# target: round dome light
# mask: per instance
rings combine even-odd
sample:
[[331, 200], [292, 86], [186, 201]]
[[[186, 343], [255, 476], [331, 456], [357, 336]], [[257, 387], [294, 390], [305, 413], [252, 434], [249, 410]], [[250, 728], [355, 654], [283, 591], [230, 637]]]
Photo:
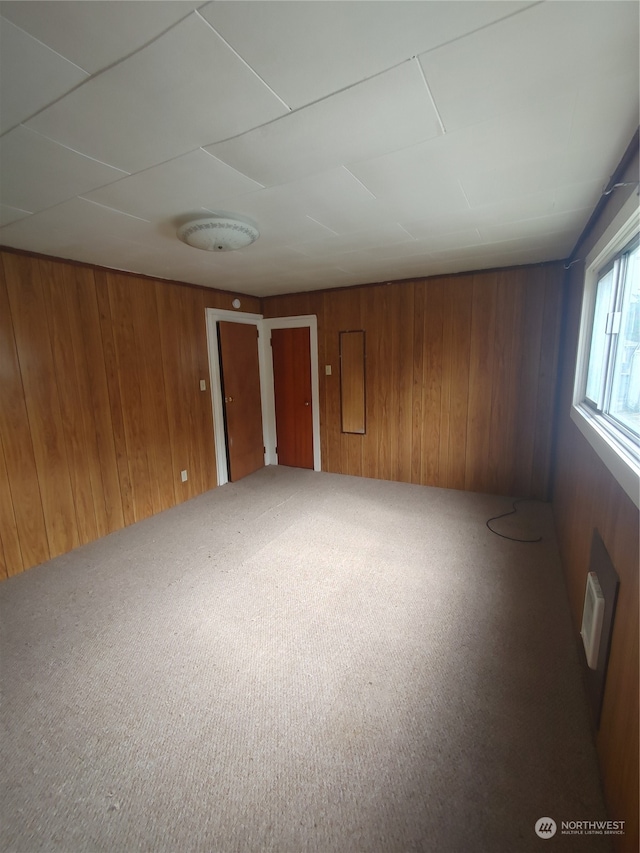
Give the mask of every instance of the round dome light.
[[243, 248], [254, 242], [259, 236], [259, 232], [256, 226], [250, 222], [239, 218], [224, 216], [214, 216], [190, 221], [182, 225], [177, 232], [177, 236], [184, 242], [193, 247], [209, 251], [230, 251]]

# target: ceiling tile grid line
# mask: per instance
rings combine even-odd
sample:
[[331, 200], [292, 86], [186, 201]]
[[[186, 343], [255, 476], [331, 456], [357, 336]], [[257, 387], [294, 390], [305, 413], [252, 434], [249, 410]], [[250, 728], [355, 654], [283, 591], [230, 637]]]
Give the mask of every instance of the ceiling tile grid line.
[[428, 83], [424, 69], [420, 60], [418, 57], [414, 57], [423, 80], [430, 100], [436, 115], [443, 136], [447, 132], [435, 99]]
[[[14, 6], [23, 5], [15, 2], [0, 3], [0, 28], [9, 24], [22, 32], [26, 37], [39, 44], [46, 50], [58, 56], [62, 60], [78, 69], [85, 77], [77, 82], [74, 86], [62, 93], [55, 99], [35, 111], [30, 115], [23, 117], [19, 123], [22, 124], [34, 118], [44, 109], [53, 105], [66, 95], [118, 64], [125, 61], [132, 56], [142, 50], [154, 41], [161, 37], [181, 21], [176, 21], [145, 43], [137, 46], [128, 54], [120, 57], [104, 67], [92, 72], [78, 64], [68, 57], [53, 48], [26, 30], [2, 18], [2, 9], [12, 5]], [[2, 129], [2, 134], [13, 128]], [[192, 13], [188, 12], [184, 17]]]
[[277, 98], [287, 110], [291, 111], [293, 109], [285, 101], [245, 59], [241, 55], [210, 23], [207, 19], [202, 16], [198, 10], [194, 13], [215, 33], [217, 37], [223, 41], [226, 45], [235, 55], [257, 78], [263, 85], [267, 87], [272, 94]]
[[54, 54], [66, 63], [72, 65], [88, 78], [91, 76], [91, 72], [43, 41], [36, 36], [30, 33], [22, 27], [11, 22], [2, 15], [2, 5], [0, 5], [0, 26], [10, 26], [21, 32], [25, 36], [41, 46], [47, 52]]
[[[639, 123], [639, 4], [622, 0], [576, 0], [570, 3], [410, 0], [212, 2], [134, 0], [128, 3], [1, 0], [0, 115], [0, 244], [167, 278], [264, 295], [482, 268], [483, 264], [546, 262], [567, 257]], [[261, 234], [256, 243], [235, 252], [209, 254], [178, 241], [175, 229], [186, 220], [228, 210], [257, 222]]]

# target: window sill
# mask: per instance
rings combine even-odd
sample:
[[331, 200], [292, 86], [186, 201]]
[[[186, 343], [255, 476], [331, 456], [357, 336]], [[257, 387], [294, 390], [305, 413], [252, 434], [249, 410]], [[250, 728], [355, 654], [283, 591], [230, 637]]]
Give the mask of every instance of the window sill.
[[616, 480], [633, 502], [636, 507], [640, 508], [640, 465], [611, 434], [602, 424], [602, 419], [585, 406], [578, 404], [571, 407], [571, 418], [585, 438]]

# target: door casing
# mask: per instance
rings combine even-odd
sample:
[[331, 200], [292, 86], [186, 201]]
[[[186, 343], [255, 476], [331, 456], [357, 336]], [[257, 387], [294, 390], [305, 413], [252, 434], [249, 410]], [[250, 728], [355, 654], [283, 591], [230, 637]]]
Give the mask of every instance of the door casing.
[[317, 315], [300, 315], [291, 317], [269, 318], [262, 321], [265, 334], [261, 336], [266, 351], [265, 356], [266, 382], [268, 398], [263, 411], [263, 417], [268, 420], [268, 428], [267, 432], [269, 443], [264, 443], [267, 450], [268, 464], [277, 464], [276, 441], [275, 404], [273, 364], [270, 343], [270, 333], [272, 328], [290, 328], [309, 327], [310, 333], [311, 378], [313, 439], [314, 471], [321, 471], [320, 425], [319, 399], [319, 376], [318, 353]]
[[265, 465], [277, 465], [274, 382], [270, 337], [271, 328], [309, 327], [310, 335], [313, 430], [314, 470], [321, 471], [318, 352], [317, 317], [313, 315], [264, 319], [263, 315], [215, 308], [206, 308], [206, 320], [211, 398], [213, 415], [215, 451], [218, 486], [229, 482], [228, 464], [225, 443], [223, 405], [218, 345], [217, 321], [221, 320], [256, 325], [259, 333], [258, 346], [263, 434], [263, 441], [265, 448]]

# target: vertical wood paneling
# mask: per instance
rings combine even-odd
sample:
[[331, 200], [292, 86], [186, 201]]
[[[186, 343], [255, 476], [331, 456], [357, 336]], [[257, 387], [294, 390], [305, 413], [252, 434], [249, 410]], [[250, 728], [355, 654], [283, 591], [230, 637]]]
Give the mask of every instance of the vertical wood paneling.
[[0, 363], [2, 367], [0, 374], [0, 436], [3, 453], [3, 462], [7, 475], [7, 480], [3, 489], [2, 514], [3, 547], [7, 574], [11, 575], [47, 559], [50, 555], [34, 456], [15, 341], [12, 318], [5, 281], [4, 264], [0, 264]]
[[397, 441], [397, 424], [393, 407], [393, 347], [391, 307], [392, 303], [392, 288], [388, 285], [382, 285], [376, 289], [380, 331], [379, 344], [377, 349], [378, 371], [378, 382], [373, 391], [376, 408], [375, 418], [379, 419], [380, 427], [378, 434], [378, 476], [382, 479], [392, 479], [392, 449]]
[[551, 473], [548, 467], [539, 467], [534, 460], [550, 457], [552, 450], [552, 434], [547, 425], [555, 420], [555, 394], [557, 379], [557, 372], [562, 304], [562, 270], [555, 268], [547, 268], [545, 279], [545, 298], [541, 334], [541, 343], [539, 364], [536, 421], [533, 456], [534, 464], [532, 475], [533, 489], [535, 493], [544, 496], [547, 501], [550, 497], [549, 492]]
[[423, 372], [424, 380], [422, 404], [424, 419], [422, 434], [422, 478], [420, 482], [426, 485], [438, 486], [442, 485], [440, 471], [440, 451], [442, 416], [443, 376], [445, 281], [436, 279], [424, 285], [426, 296], [425, 301], [423, 353]]
[[18, 531], [9, 483], [9, 479], [2, 442], [0, 440], [0, 579], [10, 577], [10, 570], [16, 573], [22, 569], [23, 564]]
[[379, 435], [382, 429], [378, 412], [377, 389], [380, 383], [380, 360], [379, 351], [381, 336], [380, 322], [377, 305], [379, 288], [363, 288], [362, 297], [362, 324], [366, 331], [366, 408], [366, 416], [367, 430], [363, 455], [362, 472], [365, 477], [379, 478]]
[[134, 523], [136, 519], [129, 456], [124, 425], [123, 402], [120, 392], [119, 369], [114, 333], [114, 323], [112, 318], [109, 289], [107, 274], [102, 271], [96, 271], [96, 294], [99, 314], [105, 371], [107, 385], [115, 452], [123, 515], [125, 525]]
[[[340, 410], [340, 433], [339, 437], [340, 453], [339, 471], [344, 473], [351, 472], [356, 475], [362, 475], [362, 464], [363, 446], [367, 435], [352, 435], [342, 432], [342, 404]], [[339, 319], [337, 331], [338, 341], [340, 341], [340, 331], [362, 330], [361, 307], [361, 294], [360, 289], [352, 289], [340, 292], [338, 312]], [[365, 358], [364, 371], [366, 377], [366, 349], [364, 353]], [[339, 371], [342, 375], [342, 365]], [[340, 344], [337, 349], [340, 351]]]
[[539, 382], [542, 333], [542, 326], [544, 314], [544, 278], [535, 284], [526, 280], [525, 275], [521, 272], [519, 276], [524, 295], [522, 303], [523, 309], [520, 326], [519, 368], [518, 383], [522, 391], [517, 409], [516, 427], [518, 439], [519, 464], [514, 473], [512, 494], [526, 495], [531, 487], [534, 466], [538, 463], [534, 458], [534, 450], [537, 421]]
[[548, 486], [560, 309], [560, 280], [555, 267], [551, 265], [419, 280], [305, 295], [304, 309], [300, 295], [269, 297], [262, 302], [265, 317], [294, 315], [322, 302], [324, 315], [318, 318], [319, 338], [325, 342], [327, 364], [336, 357], [338, 331], [356, 327], [365, 329], [367, 344], [366, 384], [367, 404], [367, 434], [362, 438], [362, 456], [346, 442], [357, 437], [341, 436], [336, 386], [328, 376], [321, 418], [324, 470], [454, 488], [544, 497]]
[[494, 328], [494, 350], [490, 421], [489, 452], [487, 478], [487, 491], [505, 494], [512, 494], [513, 457], [516, 452], [516, 424], [519, 389], [517, 379], [519, 335], [518, 326], [522, 294], [517, 281], [504, 272], [498, 272], [496, 290], [496, 320]]
[[117, 458], [106, 371], [95, 277], [92, 269], [78, 266], [69, 266], [64, 269], [69, 288], [67, 297], [70, 313], [74, 345], [76, 376], [82, 394], [87, 441], [91, 448], [91, 459], [90, 472], [94, 509], [99, 536], [118, 530], [124, 525], [123, 503], [118, 474]]
[[136, 522], [153, 514], [153, 500], [142, 403], [141, 382], [143, 378], [138, 360], [138, 348], [135, 334], [133, 298], [128, 278], [123, 275], [108, 273], [107, 278], [116, 362], [116, 373], [120, 398], [127, 458], [129, 463], [134, 516]]
[[332, 374], [327, 387], [325, 415], [327, 427], [326, 459], [325, 470], [337, 473], [343, 473], [341, 466], [340, 394], [340, 371], [339, 336], [340, 324], [339, 305], [336, 300], [330, 299], [328, 306], [325, 302], [325, 318], [324, 341], [326, 362], [332, 365]]
[[69, 317], [68, 304], [75, 305], [72, 292], [73, 282], [65, 278], [65, 266], [50, 261], [40, 260], [38, 264], [42, 280], [46, 282], [44, 297], [49, 324], [55, 376], [65, 380], [58, 383], [58, 392], [63, 429], [63, 433], [77, 523], [79, 544], [84, 544], [97, 538], [98, 532], [92, 494], [90, 467], [93, 455], [85, 428], [85, 413], [89, 413], [89, 401], [83, 397], [76, 373], [76, 354], [74, 350], [74, 337]]
[[[193, 462], [193, 453], [189, 440], [189, 414], [188, 397], [180, 379], [183, 369], [184, 358], [181, 345], [180, 325], [183, 309], [180, 290], [169, 285], [159, 284], [156, 288], [156, 298], [161, 341], [162, 365], [167, 392], [166, 401], [171, 459], [170, 469], [173, 473], [172, 483], [176, 500], [184, 500], [192, 496], [196, 473]], [[183, 484], [179, 472], [184, 469], [191, 471], [191, 477]]]
[[[1, 534], [0, 537], [0, 580], [4, 580], [8, 578], [8, 573], [7, 564], [4, 552], [4, 547]], [[4, 474], [4, 470], [0, 466], [0, 475]], [[1, 491], [2, 487], [0, 487], [0, 499], [1, 497]]]
[[438, 457], [438, 485], [444, 487], [450, 487], [451, 481], [451, 473], [449, 468], [450, 448], [453, 439], [451, 427], [452, 399], [452, 379], [454, 354], [453, 349], [454, 344], [453, 315], [451, 304], [452, 298], [451, 287], [447, 287], [444, 292], [444, 297], [442, 321], [442, 342], [440, 355], [441, 361], [440, 414]]
[[421, 282], [417, 282], [414, 287], [413, 340], [412, 391], [411, 434], [413, 438], [411, 442], [411, 482], [418, 484], [422, 482], [423, 425], [424, 349], [425, 332], [424, 325], [425, 299], [426, 289]]
[[490, 450], [491, 426], [491, 404], [495, 372], [496, 330], [497, 275], [490, 276], [474, 276], [473, 281], [469, 374], [469, 385], [465, 482], [465, 488], [472, 491], [480, 491], [489, 480], [490, 474], [488, 463]]
[[471, 317], [473, 282], [472, 277], [466, 277], [451, 295], [449, 306], [452, 333], [450, 393], [449, 454], [448, 464], [449, 478], [446, 484], [448, 488], [463, 489], [465, 482], [465, 473], [467, 453], [467, 427], [468, 415], [471, 326]]
[[4, 261], [7, 288], [13, 321], [16, 345], [23, 387], [49, 549], [52, 557], [70, 550], [79, 544], [78, 526], [64, 436], [64, 429], [45, 300], [39, 266], [29, 258], [7, 254]]
[[393, 300], [393, 354], [392, 361], [394, 373], [392, 385], [394, 411], [396, 412], [397, 434], [392, 447], [392, 479], [404, 482], [411, 482], [412, 445], [413, 444], [412, 429], [413, 355], [413, 341], [412, 332], [414, 312], [414, 283], [408, 282], [397, 294], [397, 298]]
[[153, 514], [166, 509], [175, 504], [167, 411], [165, 383], [161, 350], [157, 306], [155, 298], [156, 284], [150, 281], [145, 281], [132, 290], [133, 304], [132, 318], [134, 323], [140, 384], [141, 411], [139, 415], [142, 422], [149, 469], [149, 481]]
[[[0, 578], [15, 573], [216, 486], [216, 477], [205, 318], [206, 305], [229, 308], [235, 295], [204, 290], [5, 250], [0, 257]], [[243, 297], [243, 309], [259, 312], [259, 299]], [[178, 473], [186, 467], [190, 475], [183, 485]], [[200, 378], [206, 380], [206, 391], [200, 391]]]

